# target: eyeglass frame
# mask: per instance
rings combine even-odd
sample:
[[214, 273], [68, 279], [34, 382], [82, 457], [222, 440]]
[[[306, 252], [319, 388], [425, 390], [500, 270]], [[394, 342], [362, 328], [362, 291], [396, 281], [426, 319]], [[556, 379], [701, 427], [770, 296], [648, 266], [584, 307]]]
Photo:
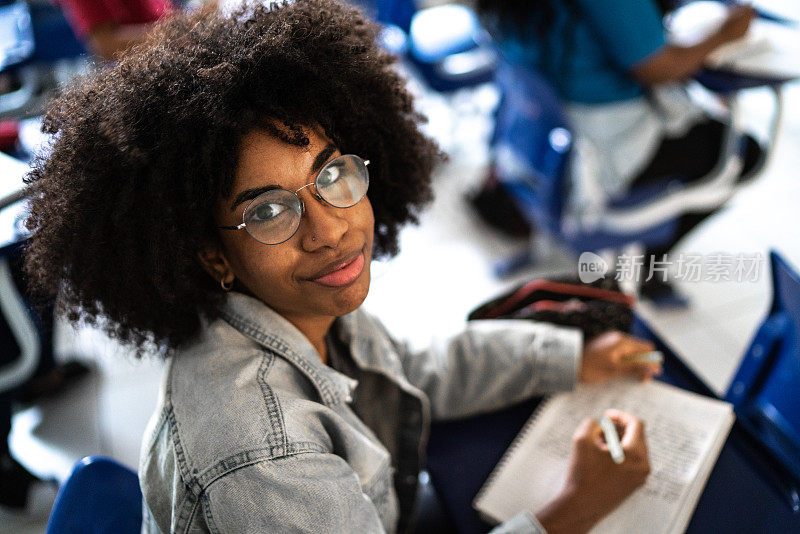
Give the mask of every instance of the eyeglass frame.
[[[314, 181], [308, 183], [294, 191], [283, 188], [276, 188], [260, 194], [249, 201], [245, 207], [242, 216], [243, 222], [237, 225], [229, 226], [217, 226], [218, 229], [231, 230], [235, 230], [246, 229], [247, 224], [245, 218], [248, 210], [253, 203], [261, 196], [269, 192], [281, 190], [289, 192], [295, 195], [300, 205], [300, 220], [291, 235], [284, 240], [276, 243], [265, 243], [259, 240], [248, 231], [249, 235], [258, 242], [265, 245], [276, 245], [284, 243], [289, 240], [296, 234], [300, 227], [305, 210], [305, 206], [304, 202], [297, 193], [302, 190], [310, 186], [314, 185], [314, 190], [312, 194], [317, 200], [338, 209], [347, 209], [360, 203], [366, 195], [366, 191], [359, 200], [349, 206], [341, 207], [332, 204], [319, 194], [317, 183], [319, 177], [325, 170], [328, 165], [337, 159], [346, 156], [352, 156], [357, 158], [363, 162], [365, 168], [369, 165], [370, 161], [354, 154], [340, 154], [325, 164], [318, 172], [315, 177]], [[369, 184], [369, 175], [367, 171], [367, 192]]]

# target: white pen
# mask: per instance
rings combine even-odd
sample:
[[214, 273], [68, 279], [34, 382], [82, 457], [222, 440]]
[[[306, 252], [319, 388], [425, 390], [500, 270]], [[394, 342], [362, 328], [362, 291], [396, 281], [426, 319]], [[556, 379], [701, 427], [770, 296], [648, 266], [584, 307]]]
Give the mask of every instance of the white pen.
[[621, 464], [625, 459], [624, 453], [615, 425], [609, 417], [604, 416], [600, 419], [599, 423], [601, 427], [613, 461], [617, 464]]
[[645, 352], [627, 355], [622, 358], [624, 362], [635, 362], [652, 363], [663, 364], [664, 358], [664, 354], [660, 351], [648, 351], [650, 352]]

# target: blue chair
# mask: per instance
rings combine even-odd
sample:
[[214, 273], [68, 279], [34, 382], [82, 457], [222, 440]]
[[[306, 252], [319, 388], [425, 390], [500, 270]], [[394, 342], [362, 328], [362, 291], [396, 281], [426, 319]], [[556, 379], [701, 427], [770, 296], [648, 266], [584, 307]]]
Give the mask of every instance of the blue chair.
[[425, 84], [437, 91], [446, 93], [492, 81], [497, 62], [497, 57], [488, 34], [481, 26], [473, 10], [462, 5], [440, 5], [417, 11], [415, 0], [353, 0], [354, 4], [359, 7], [370, 17], [385, 26], [381, 41], [389, 51], [402, 57]]
[[488, 34], [481, 26], [475, 13], [470, 8], [460, 5], [451, 4], [432, 7], [418, 11], [412, 18], [409, 30], [409, 50], [408, 57], [430, 87], [439, 92], [448, 92], [492, 81], [497, 65], [497, 55]]
[[[735, 181], [743, 165], [738, 132], [730, 122], [722, 156], [716, 168], [701, 180], [690, 183], [680, 176], [665, 176], [663, 180], [628, 191], [624, 197], [609, 197], [595, 181], [592, 171], [579, 173], [569, 170], [575, 142], [571, 127], [556, 93], [542, 77], [528, 68], [502, 61], [495, 76], [501, 95], [492, 142], [498, 177], [519, 206], [523, 214], [540, 234], [564, 245], [573, 252], [618, 248], [635, 241], [649, 247], [664, 246], [675, 234], [679, 215], [694, 211], [710, 211], [724, 204], [735, 191]], [[520, 264], [520, 259], [498, 268], [500, 275]], [[573, 202], [576, 188], [583, 190], [580, 205]]]
[[[11, 73], [17, 71], [20, 65], [30, 60], [34, 51], [34, 37], [30, 9], [25, 2], [20, 1], [0, 6], [0, 68], [0, 73]], [[32, 93], [27, 84], [23, 82], [19, 88], [0, 95], [0, 116], [19, 110], [32, 97]]]
[[797, 398], [797, 393], [800, 389], [800, 274], [773, 250], [770, 255], [771, 261], [773, 296], [772, 306], [750, 345], [726, 395], [726, 399], [733, 404], [739, 421], [757, 436], [795, 478], [800, 481], [800, 403]]
[[34, 49], [34, 39], [30, 11], [26, 3], [22, 2], [17, 2], [0, 6], [0, 29], [3, 36], [0, 40], [0, 70], [27, 60], [32, 56]]
[[19, 79], [19, 88], [0, 96], [0, 118], [20, 119], [41, 114], [46, 101], [58, 84], [53, 73], [54, 67], [66, 61], [72, 61], [86, 54], [84, 47], [78, 42], [60, 9], [46, 2], [31, 4], [23, 0], [0, 6], [0, 72], [13, 73]]
[[141, 531], [142, 517], [142, 497], [137, 476], [135, 472], [111, 459], [99, 456], [90, 456], [80, 460], [59, 492], [49, 519], [46, 534], [137, 534]]

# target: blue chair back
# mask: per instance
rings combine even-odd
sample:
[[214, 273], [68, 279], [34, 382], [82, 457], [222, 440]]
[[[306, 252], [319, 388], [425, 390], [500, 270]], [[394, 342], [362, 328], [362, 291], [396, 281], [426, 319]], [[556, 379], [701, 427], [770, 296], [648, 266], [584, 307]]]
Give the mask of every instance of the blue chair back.
[[567, 120], [558, 97], [550, 85], [534, 72], [521, 66], [503, 62], [500, 66], [495, 79], [502, 96], [496, 115], [496, 123], [492, 141], [495, 151], [497, 172], [501, 181], [521, 207], [521, 211], [537, 228], [559, 235], [564, 203], [567, 195], [567, 182], [564, 178], [572, 145], [572, 138]]
[[482, 28], [474, 12], [465, 6], [451, 4], [436, 6], [418, 11], [416, 0], [348, 0], [355, 6], [361, 8], [368, 17], [384, 26], [384, 33], [380, 36], [381, 44], [390, 52], [403, 57], [412, 65], [416, 74], [432, 89], [442, 92], [449, 92], [491, 81], [496, 65], [496, 55], [487, 33]]
[[756, 334], [748, 350], [726, 396], [726, 400], [733, 403], [739, 421], [751, 430], [789, 471], [796, 481], [800, 481], [800, 403], [797, 396], [800, 391], [800, 275], [774, 251], [770, 253], [773, 289], [773, 300], [771, 309]]
[[[676, 230], [677, 218], [672, 218], [655, 223], [645, 230], [609, 231], [600, 228], [590, 231], [564, 222], [564, 216], [571, 192], [571, 181], [568, 170], [573, 141], [572, 131], [558, 95], [549, 83], [532, 69], [501, 60], [495, 79], [502, 96], [496, 115], [496, 125], [491, 143], [494, 148], [496, 170], [499, 178], [524, 215], [538, 231], [552, 236], [576, 252], [616, 247], [636, 241], [652, 246], [658, 246], [668, 242]], [[631, 195], [625, 200], [641, 203], [658, 197], [659, 191], [648, 191], [646, 195]]]
[[80, 460], [59, 492], [49, 519], [46, 534], [140, 534], [142, 519], [142, 497], [137, 476], [135, 472], [111, 459], [99, 456], [91, 456]]

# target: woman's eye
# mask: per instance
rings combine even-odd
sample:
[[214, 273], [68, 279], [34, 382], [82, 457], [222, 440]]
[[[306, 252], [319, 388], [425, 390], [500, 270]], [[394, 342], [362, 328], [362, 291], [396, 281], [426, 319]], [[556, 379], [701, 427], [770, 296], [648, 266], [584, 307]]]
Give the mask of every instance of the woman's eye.
[[273, 220], [291, 208], [279, 203], [263, 203], [254, 207], [251, 214], [250, 219], [256, 222], [267, 222]]
[[333, 184], [338, 181], [341, 175], [341, 168], [332, 166], [325, 169], [318, 178], [317, 183], [322, 187], [329, 186]]

